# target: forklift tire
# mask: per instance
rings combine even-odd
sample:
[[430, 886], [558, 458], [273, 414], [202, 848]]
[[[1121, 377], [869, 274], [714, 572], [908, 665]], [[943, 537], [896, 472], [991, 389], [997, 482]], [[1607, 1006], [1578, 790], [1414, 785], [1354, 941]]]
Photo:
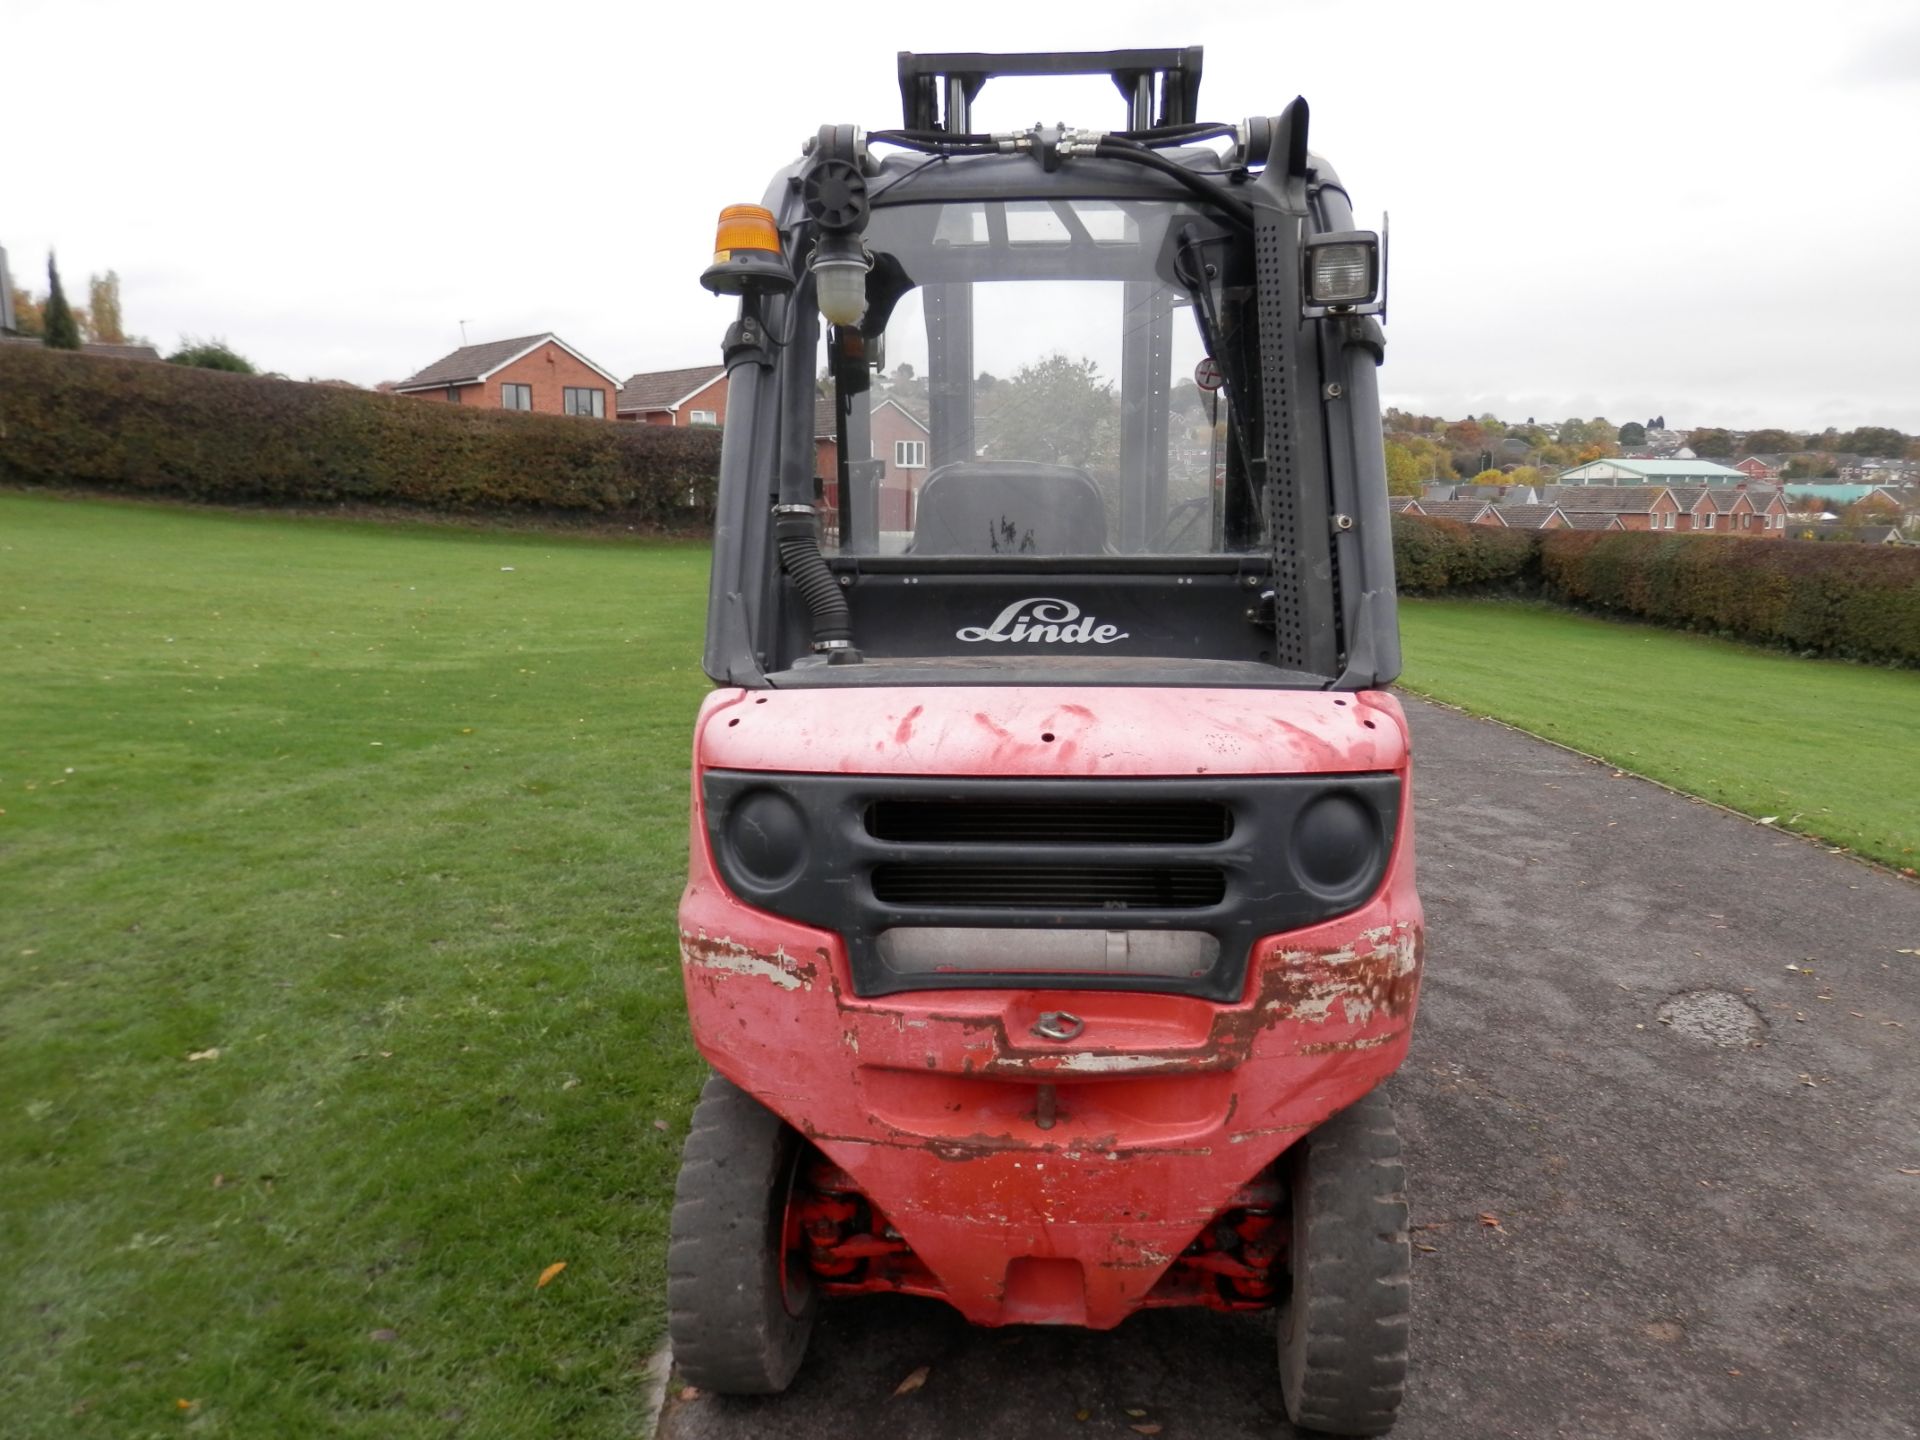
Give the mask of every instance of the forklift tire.
[[803, 1149], [801, 1137], [782, 1120], [722, 1076], [708, 1079], [692, 1117], [676, 1186], [668, 1256], [669, 1333], [674, 1365], [689, 1384], [722, 1395], [765, 1395], [783, 1392], [797, 1372], [807, 1348], [819, 1299], [804, 1268], [790, 1264], [785, 1238], [787, 1204]]
[[1390, 1103], [1378, 1089], [1323, 1124], [1293, 1148], [1289, 1168], [1292, 1222], [1290, 1299], [1278, 1318], [1280, 1379], [1287, 1416], [1303, 1430], [1341, 1436], [1377, 1436], [1391, 1428], [1403, 1397], [1408, 1358], [1411, 1253], [1401, 1148]]

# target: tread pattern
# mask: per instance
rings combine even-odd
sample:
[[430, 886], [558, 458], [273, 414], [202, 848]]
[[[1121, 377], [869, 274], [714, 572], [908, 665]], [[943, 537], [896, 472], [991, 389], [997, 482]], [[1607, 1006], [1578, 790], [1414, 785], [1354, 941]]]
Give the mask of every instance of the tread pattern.
[[1280, 1317], [1279, 1346], [1282, 1387], [1289, 1419], [1305, 1430], [1344, 1436], [1380, 1436], [1392, 1426], [1403, 1398], [1408, 1364], [1411, 1264], [1404, 1165], [1391, 1105], [1378, 1089], [1322, 1125], [1297, 1147], [1292, 1162], [1293, 1247], [1291, 1299]]
[[773, 1113], [718, 1074], [708, 1079], [693, 1115], [676, 1185], [668, 1258], [669, 1335], [676, 1367], [689, 1383], [718, 1394], [761, 1395], [783, 1392], [805, 1356], [818, 1298], [810, 1290], [798, 1316], [789, 1314], [783, 1297], [779, 1226], [785, 1190], [800, 1141], [796, 1133]]

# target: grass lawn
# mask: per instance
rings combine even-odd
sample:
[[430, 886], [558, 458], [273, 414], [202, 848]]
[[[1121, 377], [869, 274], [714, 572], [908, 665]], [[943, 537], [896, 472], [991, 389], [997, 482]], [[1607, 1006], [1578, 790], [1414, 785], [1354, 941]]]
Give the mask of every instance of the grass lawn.
[[1780, 826], [1816, 836], [1898, 868], [1915, 867], [1920, 853], [1920, 674], [1798, 657], [1701, 637], [1511, 602], [1410, 600], [1401, 607], [1407, 689], [1504, 721], [1756, 817], [1777, 816]]
[[[704, 547], [242, 515], [0, 494], [0, 1321], [0, 1432], [10, 1436], [366, 1436], [475, 1435], [633, 1436], [644, 1387], [636, 1371], [662, 1329], [661, 1259], [678, 1148], [701, 1068], [685, 1037], [673, 926], [684, 861], [689, 722], [707, 683], [697, 669], [707, 563]], [[545, 1289], [535, 1279], [556, 1260], [568, 1267]]]

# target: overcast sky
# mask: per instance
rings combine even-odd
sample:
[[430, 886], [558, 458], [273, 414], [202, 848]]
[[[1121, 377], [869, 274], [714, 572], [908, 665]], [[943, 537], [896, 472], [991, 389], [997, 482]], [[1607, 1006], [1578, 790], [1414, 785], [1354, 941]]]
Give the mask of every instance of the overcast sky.
[[[119, 271], [128, 328], [170, 348], [183, 335], [222, 337], [265, 369], [368, 383], [404, 377], [468, 340], [554, 331], [615, 374], [714, 360], [730, 308], [697, 286], [721, 204], [759, 200], [770, 175], [820, 123], [898, 124], [895, 51], [1205, 44], [1204, 119], [1274, 113], [1298, 92], [1313, 106], [1313, 146], [1340, 170], [1364, 225], [1390, 210], [1393, 246], [1386, 399], [1427, 413], [1648, 418], [1691, 424], [1920, 427], [1920, 9], [1909, 0], [1715, 4], [1287, 3], [1042, 5], [979, 0], [938, 15], [921, 6], [605, 3], [240, 3], [5, 0], [0, 49], [13, 59], [0, 94], [0, 233], [18, 282], [42, 290], [49, 246], [78, 297], [90, 271]], [[1121, 103], [1105, 81], [1002, 81], [987, 89], [976, 118], [996, 127], [1047, 120], [1118, 125]]]

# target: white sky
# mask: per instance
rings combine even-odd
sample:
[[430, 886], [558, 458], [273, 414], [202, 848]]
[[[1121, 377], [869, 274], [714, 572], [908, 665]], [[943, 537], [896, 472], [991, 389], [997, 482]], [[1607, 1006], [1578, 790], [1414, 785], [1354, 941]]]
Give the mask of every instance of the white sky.
[[[954, 7], [663, 5], [656, 0], [331, 4], [7, 0], [0, 8], [0, 129], [6, 160], [0, 232], [18, 282], [41, 290], [50, 245], [76, 298], [90, 271], [119, 270], [128, 327], [169, 348], [184, 334], [222, 337], [265, 369], [370, 383], [403, 376], [469, 340], [553, 330], [618, 375], [712, 360], [731, 308], [697, 286], [720, 205], [760, 199], [768, 177], [821, 122], [899, 123], [894, 51], [1206, 44], [1202, 117], [1235, 120], [1308, 96], [1315, 147], [1342, 172], [1362, 223], [1393, 213], [1388, 401], [1434, 414], [1665, 416], [1673, 424], [1920, 425], [1920, 9], [1909, 0], [1830, 0], [1824, 5], [1622, 0], [1599, 7], [1475, 2], [1052, 6], [985, 0]], [[976, 118], [984, 124], [1120, 123], [1120, 99], [1104, 81], [990, 84]]]

